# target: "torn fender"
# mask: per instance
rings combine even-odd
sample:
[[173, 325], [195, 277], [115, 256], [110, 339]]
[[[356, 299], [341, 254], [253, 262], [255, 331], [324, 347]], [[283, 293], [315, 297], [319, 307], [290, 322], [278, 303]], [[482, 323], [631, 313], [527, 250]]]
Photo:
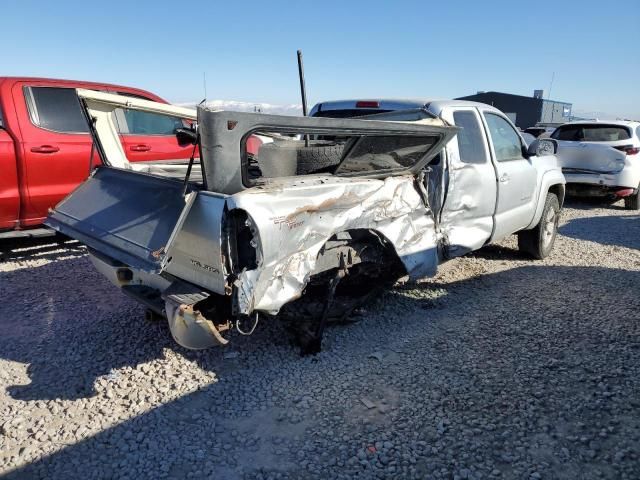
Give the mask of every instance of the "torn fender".
[[[318, 177], [272, 183], [268, 186], [255, 188], [229, 197], [227, 201], [229, 210], [237, 208], [248, 212], [259, 234], [262, 262], [258, 269], [241, 272], [236, 282], [239, 313], [249, 314], [253, 309], [275, 313], [286, 303], [300, 297], [315, 267], [320, 248], [336, 233], [354, 229], [369, 229], [378, 232], [390, 242], [410, 277], [416, 279], [435, 274], [438, 262], [437, 239], [433, 217], [415, 187], [413, 175], [377, 179], [343, 179], [335, 177]], [[286, 188], [287, 195], [281, 195]]]

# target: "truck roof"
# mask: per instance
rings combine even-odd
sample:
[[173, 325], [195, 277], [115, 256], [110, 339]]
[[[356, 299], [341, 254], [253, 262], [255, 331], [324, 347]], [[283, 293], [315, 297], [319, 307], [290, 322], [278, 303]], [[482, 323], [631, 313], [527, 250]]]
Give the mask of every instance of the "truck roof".
[[147, 90], [141, 88], [101, 82], [67, 79], [61, 79], [42, 77], [30, 77], [8, 76], [0, 76], [0, 85], [6, 82], [12, 83], [21, 82], [39, 82], [57, 84], [67, 86], [82, 85], [82, 87], [91, 89], [93, 87], [97, 88], [108, 87], [119, 89], [142, 92], [151, 96], [156, 100], [159, 99], [166, 103], [161, 97]]
[[365, 110], [371, 107], [372, 113], [378, 110], [399, 110], [419, 108], [427, 108], [432, 112], [438, 114], [444, 107], [461, 106], [490, 108], [494, 109], [496, 108], [482, 103], [465, 100], [433, 99], [424, 98], [412, 99], [370, 99], [357, 99], [337, 100], [321, 102], [317, 103], [311, 110], [309, 116], [321, 111], [359, 109]]

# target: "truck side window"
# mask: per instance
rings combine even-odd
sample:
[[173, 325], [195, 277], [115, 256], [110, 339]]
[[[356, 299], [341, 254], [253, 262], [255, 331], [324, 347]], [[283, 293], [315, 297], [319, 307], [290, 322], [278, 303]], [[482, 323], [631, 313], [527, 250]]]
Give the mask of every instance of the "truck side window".
[[126, 109], [124, 109], [124, 117], [126, 121], [128, 134], [141, 135], [173, 135], [176, 129], [184, 126], [181, 119], [148, 112], [143, 112]]
[[489, 113], [484, 114], [487, 123], [497, 160], [499, 162], [520, 159], [522, 159], [522, 144], [519, 136], [511, 125], [502, 117], [498, 115]]
[[455, 125], [462, 128], [457, 134], [457, 140], [460, 160], [465, 163], [481, 164], [486, 163], [487, 159], [484, 136], [478, 119], [474, 111], [454, 111], [453, 118]]
[[[181, 119], [165, 115], [126, 109], [117, 109], [116, 116], [119, 133], [135, 135], [174, 135], [176, 128], [184, 128], [184, 124]], [[118, 94], [146, 100], [150, 100], [149, 98], [125, 92], [117, 92]]]
[[34, 86], [25, 88], [25, 97], [32, 122], [36, 125], [45, 129], [65, 133], [88, 133], [88, 127], [85, 119], [82, 113], [80, 103], [77, 97], [75, 89], [54, 87], [38, 87]]

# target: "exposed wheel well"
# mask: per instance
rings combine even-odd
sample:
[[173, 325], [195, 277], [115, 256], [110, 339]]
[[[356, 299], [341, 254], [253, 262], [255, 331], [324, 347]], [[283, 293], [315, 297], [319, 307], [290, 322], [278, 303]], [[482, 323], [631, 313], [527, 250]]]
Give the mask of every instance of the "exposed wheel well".
[[550, 193], [554, 193], [558, 198], [560, 206], [561, 209], [562, 207], [564, 202], [565, 196], [565, 186], [561, 184], [556, 184], [551, 186], [550, 185], [548, 192]]
[[344, 267], [340, 263], [341, 254], [349, 264], [354, 265], [360, 263], [374, 263], [388, 266], [390, 272], [392, 268], [400, 268], [405, 273], [403, 264], [398, 256], [392, 243], [381, 233], [371, 229], [349, 229], [335, 234], [325, 242], [319, 253], [314, 275], [335, 268]]
[[354, 229], [337, 233], [325, 242], [319, 253], [314, 271], [310, 277], [303, 294], [299, 299], [285, 305], [281, 311], [283, 318], [292, 320], [297, 323], [307, 319], [313, 322], [323, 314], [327, 298], [328, 287], [339, 272], [343, 272], [342, 278], [332, 294], [331, 305], [328, 318], [335, 321], [344, 320], [355, 309], [371, 300], [382, 290], [391, 286], [406, 273], [404, 267], [391, 243], [380, 233], [369, 229]]

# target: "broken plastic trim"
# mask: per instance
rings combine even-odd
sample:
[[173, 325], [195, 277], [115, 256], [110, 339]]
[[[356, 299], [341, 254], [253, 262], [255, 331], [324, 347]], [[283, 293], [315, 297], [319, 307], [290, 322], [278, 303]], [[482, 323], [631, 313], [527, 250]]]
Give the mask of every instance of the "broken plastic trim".
[[191, 284], [180, 281], [176, 281], [162, 294], [165, 301], [165, 310], [171, 333], [175, 341], [182, 346], [189, 349], [198, 350], [207, 348], [217, 345], [225, 345], [229, 342], [223, 337], [221, 332], [228, 331], [231, 326], [229, 320], [216, 323], [208, 317], [220, 320], [226, 316], [224, 311], [219, 310], [215, 305], [219, 305], [218, 298], [215, 294], [211, 294]]
[[181, 304], [177, 304], [170, 300], [167, 300], [165, 308], [170, 329], [172, 336], [177, 343], [188, 349], [196, 350], [205, 349], [217, 345], [225, 345], [229, 342], [221, 336], [220, 331], [212, 321], [208, 319], [199, 311], [195, 309], [193, 305]]

